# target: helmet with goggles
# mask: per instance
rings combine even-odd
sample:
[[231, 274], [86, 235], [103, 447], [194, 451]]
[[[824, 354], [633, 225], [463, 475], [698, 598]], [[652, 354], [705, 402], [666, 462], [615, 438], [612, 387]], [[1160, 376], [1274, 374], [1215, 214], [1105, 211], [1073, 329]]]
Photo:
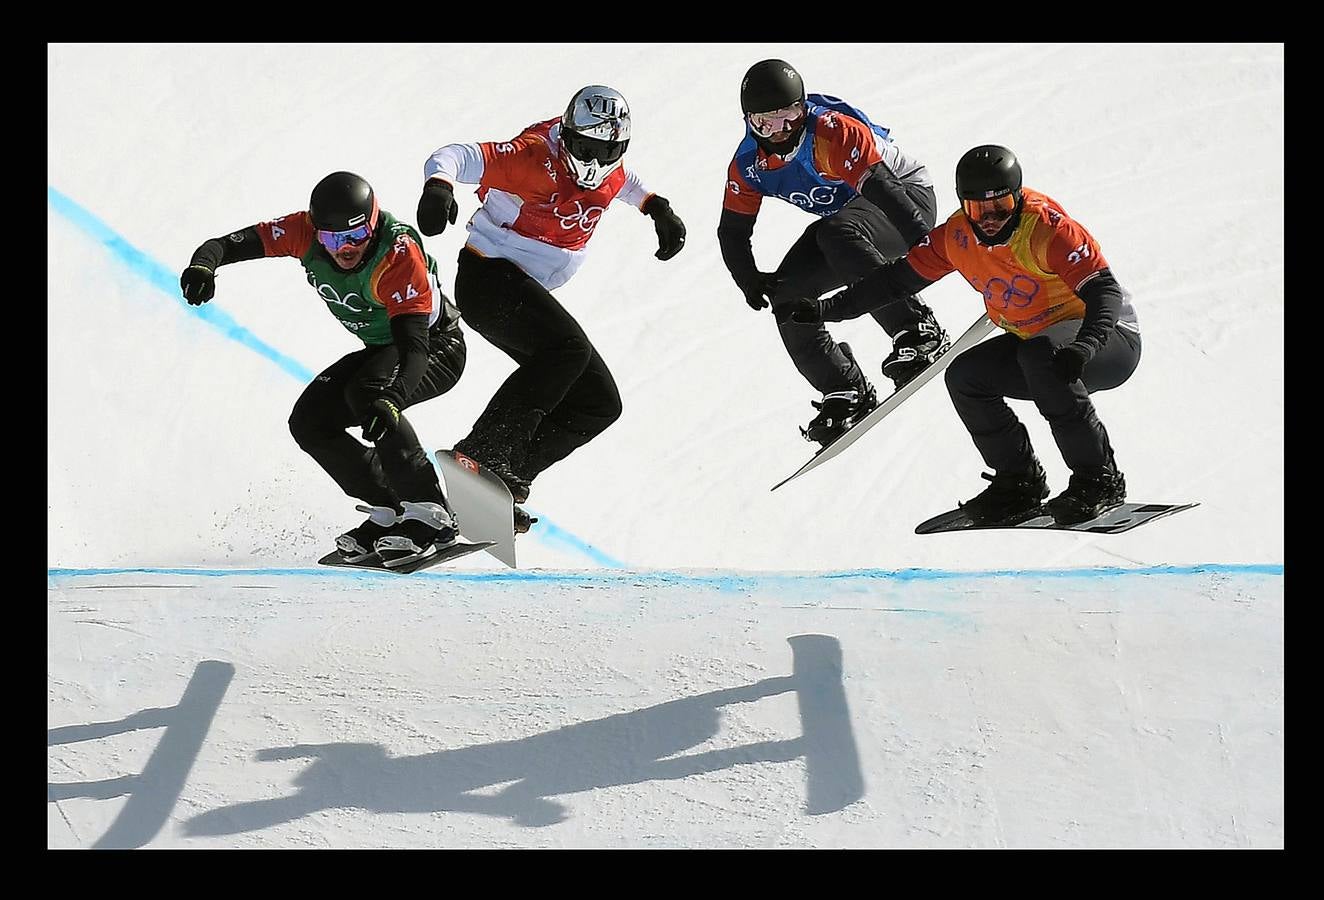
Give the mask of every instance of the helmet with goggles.
[[618, 90], [601, 85], [589, 85], [576, 92], [562, 117], [559, 138], [565, 162], [581, 187], [592, 189], [599, 187], [611, 173], [621, 166], [623, 156], [629, 144], [631, 125], [628, 103]]
[[741, 108], [751, 133], [757, 143], [765, 152], [786, 155], [798, 145], [806, 124], [805, 88], [800, 74], [786, 61], [779, 59], [767, 59], [754, 64], [746, 73], [741, 83], [740, 96]]
[[347, 245], [359, 245], [369, 241], [377, 228], [380, 212], [374, 192], [368, 182], [356, 174], [342, 171], [333, 173], [322, 179], [313, 189], [309, 204], [309, 213], [319, 241], [329, 252], [334, 253]]
[[1010, 149], [999, 145], [981, 145], [966, 152], [958, 162], [956, 169], [956, 189], [966, 216], [970, 221], [977, 239], [986, 244], [1004, 243], [1014, 229], [1022, 203], [1022, 174], [1020, 164]]

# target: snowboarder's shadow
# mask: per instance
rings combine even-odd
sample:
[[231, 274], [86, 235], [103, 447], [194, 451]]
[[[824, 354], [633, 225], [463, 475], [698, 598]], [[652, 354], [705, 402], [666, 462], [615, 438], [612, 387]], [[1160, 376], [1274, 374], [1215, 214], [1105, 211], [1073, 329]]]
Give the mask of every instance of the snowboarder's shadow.
[[[807, 813], [832, 812], [862, 797], [863, 782], [841, 681], [841, 650], [836, 639], [818, 634], [790, 637], [794, 658], [794, 674], [672, 701], [519, 739], [413, 756], [391, 757], [381, 745], [362, 743], [299, 745], [258, 751], [257, 760], [311, 759], [311, 763], [293, 780], [298, 792], [288, 796], [221, 807], [188, 819], [183, 828], [187, 835], [217, 835], [250, 831], [290, 821], [325, 809], [350, 808], [387, 813], [455, 811], [499, 816], [529, 827], [552, 825], [570, 818], [570, 808], [550, 798], [596, 788], [682, 778], [756, 762], [782, 762], [804, 757], [808, 772]], [[721, 708], [790, 692], [797, 693], [802, 722], [800, 736], [676, 756], [718, 734]]]
[[105, 739], [145, 729], [165, 729], [139, 773], [94, 781], [48, 783], [48, 801], [58, 803], [72, 798], [109, 799], [128, 796], [108, 830], [91, 847], [96, 848], [138, 848], [150, 842], [166, 822], [179, 797], [235, 672], [233, 664], [209, 659], [198, 663], [176, 706], [144, 709], [116, 721], [64, 726], [48, 729], [48, 747]]

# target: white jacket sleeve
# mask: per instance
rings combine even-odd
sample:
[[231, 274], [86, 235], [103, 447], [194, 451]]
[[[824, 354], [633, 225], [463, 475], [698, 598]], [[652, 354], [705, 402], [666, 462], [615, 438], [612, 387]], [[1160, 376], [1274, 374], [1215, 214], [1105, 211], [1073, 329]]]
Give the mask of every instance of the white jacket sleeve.
[[440, 177], [451, 183], [458, 182], [476, 184], [481, 182], [485, 169], [485, 165], [480, 147], [477, 143], [455, 143], [443, 146], [434, 152], [425, 163], [424, 170], [425, 181], [433, 177]]
[[646, 188], [638, 177], [632, 170], [626, 169], [626, 179], [623, 186], [614, 199], [634, 206], [638, 209], [652, 193]]

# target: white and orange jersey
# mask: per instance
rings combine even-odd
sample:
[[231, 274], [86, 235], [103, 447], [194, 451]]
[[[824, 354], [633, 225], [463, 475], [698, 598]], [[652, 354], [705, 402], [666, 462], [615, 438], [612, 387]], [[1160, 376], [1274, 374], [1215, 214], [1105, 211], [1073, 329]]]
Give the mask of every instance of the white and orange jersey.
[[531, 125], [510, 142], [453, 143], [436, 150], [424, 165], [424, 179], [438, 176], [450, 182], [477, 183], [481, 206], [468, 221], [468, 247], [483, 256], [503, 258], [515, 263], [548, 290], [564, 285], [583, 263], [586, 245], [611, 200], [620, 200], [640, 209], [652, 194], [633, 173], [622, 166], [610, 174], [597, 189], [581, 188], [558, 154], [560, 118]]

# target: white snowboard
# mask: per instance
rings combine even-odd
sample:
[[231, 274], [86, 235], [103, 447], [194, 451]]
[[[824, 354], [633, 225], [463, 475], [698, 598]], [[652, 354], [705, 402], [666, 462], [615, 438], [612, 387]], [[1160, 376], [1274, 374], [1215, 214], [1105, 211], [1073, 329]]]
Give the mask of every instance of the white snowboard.
[[516, 566], [514, 519], [514, 501], [509, 489], [501, 479], [468, 457], [448, 449], [438, 449], [436, 456], [445, 485], [448, 502], [456, 517], [461, 535], [473, 543], [492, 542], [486, 551], [512, 568]]
[[921, 388], [926, 383], [941, 372], [957, 355], [974, 346], [997, 327], [982, 313], [979, 318], [953, 343], [951, 347], [905, 386], [896, 391], [856, 424], [830, 444], [822, 448], [805, 464], [792, 474], [772, 487], [773, 491], [833, 458], [844, 450]]

